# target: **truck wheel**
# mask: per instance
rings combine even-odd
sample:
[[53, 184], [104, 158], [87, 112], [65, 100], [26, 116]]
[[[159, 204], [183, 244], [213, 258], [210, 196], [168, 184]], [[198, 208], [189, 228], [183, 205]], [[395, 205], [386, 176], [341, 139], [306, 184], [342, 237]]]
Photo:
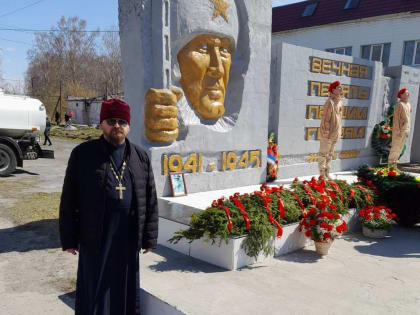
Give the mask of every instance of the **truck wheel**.
[[15, 171], [17, 164], [17, 160], [15, 154], [12, 149], [8, 146], [4, 144], [0, 144], [0, 176], [3, 177], [8, 176]]

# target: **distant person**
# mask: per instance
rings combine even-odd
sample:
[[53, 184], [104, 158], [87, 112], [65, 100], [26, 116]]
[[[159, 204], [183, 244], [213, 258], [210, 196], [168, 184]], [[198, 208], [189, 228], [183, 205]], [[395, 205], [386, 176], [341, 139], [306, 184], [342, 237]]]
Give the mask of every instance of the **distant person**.
[[55, 121], [57, 126], [59, 126], [60, 122], [60, 114], [57, 110], [55, 113]]
[[73, 113], [74, 112], [70, 111], [68, 117], [69, 115], [69, 125], [73, 124], [72, 123]]
[[48, 140], [49, 143], [49, 146], [53, 145], [52, 144], [52, 143], [49, 137], [51, 127], [51, 123], [48, 117], [46, 117], [46, 126], [44, 132], [44, 136], [45, 138], [44, 143], [43, 145], [45, 146]]
[[148, 252], [157, 246], [158, 224], [158, 216], [157, 199], [151, 163], [147, 153], [126, 138], [130, 130], [130, 106], [117, 98], [102, 102], [100, 117], [100, 124], [103, 134], [100, 139], [89, 141], [79, 145], [72, 151], [66, 172], [61, 199], [59, 217], [59, 226], [62, 249], [72, 254], [79, 252], [79, 260], [77, 277], [75, 311], [77, 315], [107, 314], [112, 315], [130, 315], [139, 314], [139, 250], [144, 249], [143, 254]]
[[320, 176], [326, 178], [330, 178], [329, 174], [335, 145], [341, 136], [342, 123], [341, 125], [342, 116], [341, 118], [343, 108], [341, 99], [342, 89], [341, 85], [339, 81], [335, 81], [330, 84], [328, 91], [331, 94], [323, 106], [323, 112], [320, 127], [320, 144], [318, 160]]
[[410, 124], [411, 106], [409, 102], [409, 93], [405, 87], [399, 91], [397, 96], [400, 100], [395, 107], [393, 114], [392, 141], [391, 147], [388, 159], [389, 166], [394, 167], [394, 169], [397, 169], [397, 162], [401, 153], [406, 140], [410, 133]]
[[65, 121], [65, 125], [68, 126], [69, 124], [69, 120], [70, 118], [68, 114], [66, 112], [64, 116]]

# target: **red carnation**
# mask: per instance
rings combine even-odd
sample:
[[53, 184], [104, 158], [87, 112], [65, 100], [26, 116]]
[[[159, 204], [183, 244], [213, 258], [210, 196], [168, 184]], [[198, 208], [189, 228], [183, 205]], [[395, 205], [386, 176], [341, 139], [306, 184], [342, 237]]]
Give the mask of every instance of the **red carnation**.
[[323, 238], [326, 239], [331, 238], [331, 234], [327, 232], [323, 234]]
[[398, 174], [394, 171], [392, 170], [388, 172], [388, 176], [394, 177]]
[[380, 216], [380, 214], [378, 213], [374, 213], [374, 217], [377, 218], [381, 217]]
[[329, 220], [330, 218], [330, 220], [334, 218], [334, 215], [330, 213], [326, 212], [325, 215]]
[[313, 220], [310, 220], [310, 225], [312, 226], [316, 224], [316, 220], [315, 219], [311, 219]]
[[312, 235], [312, 231], [311, 230], [307, 230], [305, 233], [305, 234], [307, 237], [311, 237]]
[[346, 223], [344, 220], [343, 223], [340, 225], [336, 227], [336, 229], [338, 233], [343, 233], [341, 232], [345, 231], [347, 226], [346, 227]]

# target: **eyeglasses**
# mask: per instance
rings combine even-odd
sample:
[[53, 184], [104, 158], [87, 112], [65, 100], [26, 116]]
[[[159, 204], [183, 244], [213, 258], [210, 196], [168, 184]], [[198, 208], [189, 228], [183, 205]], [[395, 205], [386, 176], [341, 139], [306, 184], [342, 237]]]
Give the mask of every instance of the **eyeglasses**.
[[124, 127], [128, 125], [128, 122], [124, 120], [120, 119], [114, 119], [110, 118], [112, 119], [106, 119], [107, 124], [111, 126], [115, 126], [115, 125], [117, 122], [119, 126]]

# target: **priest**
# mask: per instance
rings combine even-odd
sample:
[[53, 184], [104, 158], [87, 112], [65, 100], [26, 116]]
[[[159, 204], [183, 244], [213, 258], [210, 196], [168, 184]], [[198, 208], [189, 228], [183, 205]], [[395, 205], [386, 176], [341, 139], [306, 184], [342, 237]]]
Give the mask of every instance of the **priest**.
[[60, 204], [59, 223], [60, 236], [63, 250], [74, 255], [79, 254], [75, 311], [76, 315], [109, 315], [113, 314], [126, 315], [139, 314], [139, 253], [142, 248], [146, 254], [157, 245], [158, 219], [157, 199], [152, 169], [148, 154], [126, 138], [130, 130], [130, 109], [128, 104], [117, 98], [102, 102], [100, 117], [100, 124], [103, 134], [99, 139], [86, 142], [79, 145], [72, 151], [66, 172]]

